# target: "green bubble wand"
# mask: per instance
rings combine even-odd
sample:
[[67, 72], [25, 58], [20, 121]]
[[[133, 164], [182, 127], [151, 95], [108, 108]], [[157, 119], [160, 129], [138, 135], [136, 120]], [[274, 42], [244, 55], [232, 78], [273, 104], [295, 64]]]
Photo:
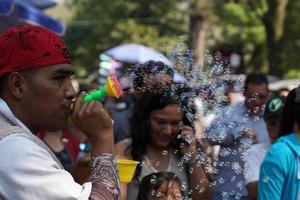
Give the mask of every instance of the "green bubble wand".
[[109, 76], [104, 86], [99, 89], [96, 89], [92, 91], [89, 93], [85, 94], [83, 98], [82, 103], [87, 103], [94, 100], [100, 100], [105, 97], [108, 96], [119, 98], [122, 96], [123, 96], [123, 91], [121, 86], [119, 82], [115, 76]]

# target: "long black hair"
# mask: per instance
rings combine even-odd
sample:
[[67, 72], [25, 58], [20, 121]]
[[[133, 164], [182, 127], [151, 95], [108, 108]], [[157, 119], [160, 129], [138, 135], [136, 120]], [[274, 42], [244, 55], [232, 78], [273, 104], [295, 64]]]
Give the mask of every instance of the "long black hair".
[[295, 123], [297, 123], [297, 124], [300, 129], [300, 85], [296, 88], [290, 91], [287, 97], [283, 108], [282, 111], [280, 119], [279, 136], [279, 137], [284, 136], [291, 133], [295, 131], [294, 128]]
[[[146, 149], [147, 145], [151, 143], [151, 130], [149, 122], [150, 113], [154, 110], [159, 110], [164, 108], [169, 105], [178, 104], [182, 110], [184, 114], [182, 121], [187, 123], [192, 119], [187, 119], [187, 114], [189, 111], [186, 99], [181, 97], [184, 96], [184, 92], [186, 92], [189, 90], [183, 90], [183, 87], [175, 83], [171, 85], [166, 85], [158, 84], [152, 87], [152, 89], [143, 93], [136, 103], [133, 109], [132, 116], [130, 120], [130, 130], [132, 142], [128, 149], [125, 151], [129, 151], [132, 156], [133, 160], [139, 161], [143, 161], [143, 157], [146, 153]], [[135, 177], [139, 177], [141, 170], [140, 164], [136, 170]], [[174, 143], [174, 148], [178, 148], [178, 143]], [[185, 125], [191, 125], [190, 123]], [[180, 157], [180, 153], [178, 156]]]
[[[181, 186], [181, 182], [180, 180], [174, 173], [170, 172], [159, 172], [157, 173], [153, 173], [144, 177], [142, 180], [139, 190], [139, 192], [136, 200], [146, 200], [148, 196], [152, 194], [152, 192], [158, 189], [163, 183], [173, 181], [179, 185], [180, 186]], [[182, 190], [179, 191], [181, 191], [181, 195], [184, 196]]]

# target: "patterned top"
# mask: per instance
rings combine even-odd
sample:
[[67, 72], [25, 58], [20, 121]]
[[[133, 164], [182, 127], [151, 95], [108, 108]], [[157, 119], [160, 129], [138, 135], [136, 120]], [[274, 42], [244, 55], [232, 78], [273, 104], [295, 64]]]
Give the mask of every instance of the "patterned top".
[[[141, 173], [138, 178], [133, 180], [128, 186], [128, 200], [136, 200], [138, 194], [139, 188], [139, 186], [142, 180], [142, 178], [152, 173], [154, 173], [158, 172], [151, 164], [148, 160], [146, 156], [144, 156], [144, 161], [141, 162]], [[184, 188], [188, 188], [189, 186], [188, 177], [187, 173], [186, 168], [184, 168], [179, 165], [180, 161], [176, 156], [172, 150], [170, 153], [169, 163], [167, 169], [164, 171], [173, 172], [181, 181], [182, 187]], [[125, 139], [128, 144], [130, 145], [131, 143], [131, 139]], [[185, 194], [187, 197], [188, 190], [185, 190], [186, 194]]]

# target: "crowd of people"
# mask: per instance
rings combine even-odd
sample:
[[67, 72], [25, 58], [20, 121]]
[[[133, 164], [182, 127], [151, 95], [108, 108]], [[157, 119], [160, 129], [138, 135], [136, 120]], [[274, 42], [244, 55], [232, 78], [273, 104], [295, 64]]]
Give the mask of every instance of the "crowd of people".
[[[295, 200], [300, 198], [299, 169], [300, 147], [299, 143], [300, 125], [300, 86], [290, 91], [271, 93], [268, 88], [268, 79], [264, 73], [251, 73], [246, 76], [242, 92], [236, 92], [230, 83], [223, 94], [228, 98], [215, 110], [208, 104], [210, 91], [204, 88], [196, 89], [187, 82], [174, 82], [174, 71], [172, 67], [154, 60], [136, 66], [132, 72], [132, 87], [126, 92], [126, 104], [121, 111], [107, 108], [116, 106], [109, 96], [100, 101], [93, 101], [83, 104], [82, 99], [86, 91], [74, 87], [72, 76], [74, 72], [67, 47], [58, 35], [46, 29], [31, 24], [11, 28], [0, 35], [0, 199], [47, 199], [156, 200], [168, 200], [203, 199], [222, 200], [287, 199]], [[127, 184], [119, 182], [117, 159], [135, 160], [139, 162], [131, 182]], [[97, 84], [89, 88], [98, 88]]]

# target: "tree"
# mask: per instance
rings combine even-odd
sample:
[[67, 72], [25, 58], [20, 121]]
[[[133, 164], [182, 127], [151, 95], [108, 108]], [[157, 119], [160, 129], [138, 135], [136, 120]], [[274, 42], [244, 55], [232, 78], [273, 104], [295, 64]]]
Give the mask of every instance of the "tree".
[[67, 32], [65, 36], [65, 40], [73, 53], [75, 69], [83, 76], [87, 73], [98, 68], [99, 54], [108, 49], [114, 46], [125, 43], [140, 43], [162, 51], [168, 53], [178, 40], [179, 36], [186, 35], [188, 25], [187, 21], [188, 19], [178, 0], [154, 0], [150, 1], [144, 0], [137, 1], [132, 0], [128, 1], [118, 0], [110, 1], [112, 0], [73, 0], [72, 5], [75, 9], [75, 13], [71, 23], [68, 24]]
[[[261, 19], [264, 24], [266, 33], [266, 41], [268, 53], [268, 57], [269, 71], [274, 75], [281, 77], [285, 73], [284, 67], [285, 63], [284, 54], [282, 50], [283, 45], [284, 45], [283, 41], [285, 30], [284, 32], [285, 27], [284, 25], [288, 0], [265, 0], [255, 1], [253, 0], [248, 2]], [[259, 1], [259, 8], [257, 5]], [[261, 10], [265, 10], [262, 13]]]
[[283, 53], [282, 57], [281, 57], [284, 62], [280, 62], [282, 63], [280, 70], [284, 75], [284, 77], [291, 78], [300, 78], [300, 63], [299, 61], [300, 43], [299, 37], [300, 33], [300, 19], [298, 10], [300, 9], [300, 2], [296, 0], [289, 0], [286, 10], [287, 10], [285, 19], [283, 36], [280, 42], [282, 46], [277, 48], [279, 52]]
[[204, 55], [206, 48], [206, 43], [207, 21], [207, 17], [204, 11], [205, 9], [204, 10], [205, 3], [201, 0], [196, 0], [192, 1], [190, 6], [191, 10], [189, 18], [189, 47], [194, 53], [196, 65], [200, 65], [202, 56]]
[[222, 22], [222, 38], [217, 42], [218, 46], [228, 46], [243, 55], [244, 61], [244, 66], [242, 66], [242, 72], [261, 70], [280, 77], [300, 77], [299, 60], [296, 52], [300, 50], [296, 42], [298, 38], [300, 21], [298, 9], [300, 8], [300, 2], [295, 0], [221, 0], [216, 3], [215, 12], [219, 17], [220, 25]]
[[[70, 47], [73, 54], [75, 69], [82, 75], [98, 68], [99, 54], [112, 47], [120, 44], [133, 42], [146, 45], [168, 54], [178, 51], [178, 43], [182, 49], [187, 49], [185, 45], [194, 53], [197, 66], [201, 61], [201, 57], [208, 48], [212, 52], [219, 49], [237, 53], [242, 56], [242, 63], [239, 72], [244, 73], [257, 70], [269, 72], [273, 75], [295, 77], [295, 73], [299, 73], [300, 63], [297, 53], [300, 47], [298, 40], [300, 21], [299, 12], [300, 2], [296, 0], [151, 0], [131, 0], [127, 1], [119, 0], [100, 0], [69, 0], [75, 11], [74, 15], [68, 26], [65, 40]], [[188, 60], [190, 68], [195, 66], [194, 60]]]
[[214, 12], [219, 17], [217, 22], [220, 29], [221, 34], [216, 40], [216, 44], [214, 45], [214, 49], [226, 49], [229, 53], [234, 52], [242, 56], [242, 64], [239, 69], [239, 73], [245, 73], [256, 70], [267, 71], [265, 40], [265, 35], [264, 26], [261, 20], [257, 14], [252, 9], [249, 5], [247, 1], [215, 1]]

